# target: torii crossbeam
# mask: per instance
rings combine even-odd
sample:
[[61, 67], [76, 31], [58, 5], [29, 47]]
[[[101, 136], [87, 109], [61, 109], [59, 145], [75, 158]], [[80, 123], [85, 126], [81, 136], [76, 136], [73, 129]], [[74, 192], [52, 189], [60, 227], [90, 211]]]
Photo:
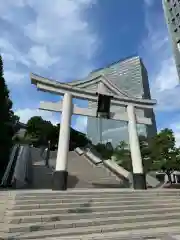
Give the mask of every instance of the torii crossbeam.
[[[97, 109], [102, 109], [99, 117], [106, 107], [107, 103], [106, 100], [111, 98], [110, 103], [110, 109], [104, 111], [110, 111], [107, 115], [111, 119], [124, 121], [128, 121], [129, 142], [130, 146], [133, 170], [133, 181], [134, 189], [146, 189], [146, 180], [142, 162], [136, 123], [142, 124], [151, 125], [153, 121], [149, 118], [138, 116], [134, 109], [152, 109], [156, 103], [155, 100], [135, 98], [124, 93], [104, 75], [99, 75], [98, 77], [82, 81], [76, 81], [68, 83], [62, 83], [33, 74], [31, 74], [31, 82], [36, 85], [38, 90], [48, 92], [59, 95], [63, 95], [63, 101], [55, 103], [51, 102], [42, 102], [40, 105], [40, 109], [57, 112], [62, 112], [60, 133], [59, 136], [58, 150], [55, 171], [53, 177], [53, 184], [52, 188], [55, 190], [67, 190], [67, 180], [68, 176], [67, 165], [69, 145], [70, 127], [72, 114], [95, 117], [97, 116]], [[96, 104], [100, 96], [102, 97], [102, 106], [97, 106], [93, 108], [81, 108], [72, 103], [72, 97], [87, 100]], [[124, 108], [124, 112], [119, 113], [118, 111], [114, 112], [110, 110], [112, 106]]]

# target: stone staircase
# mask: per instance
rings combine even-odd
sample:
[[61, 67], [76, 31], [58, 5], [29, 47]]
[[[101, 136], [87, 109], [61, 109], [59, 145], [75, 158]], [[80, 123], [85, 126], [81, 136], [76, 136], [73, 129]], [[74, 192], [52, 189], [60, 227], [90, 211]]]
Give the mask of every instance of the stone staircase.
[[16, 239], [20, 240], [27, 239], [45, 239], [49, 240], [62, 239], [71, 239], [75, 240], [79, 239], [90, 240], [94, 239], [99, 240], [118, 239], [179, 239], [180, 233], [180, 203], [179, 199], [180, 195], [180, 190], [154, 190], [134, 191], [130, 189], [80, 189], [78, 190], [69, 190], [65, 192], [59, 192], [48, 190], [28, 190], [0, 192], [0, 202], [5, 216], [3, 219], [4, 224], [0, 226], [0, 239]]
[[[79, 156], [76, 152], [72, 151], [68, 153], [68, 188], [117, 188], [124, 187], [124, 182], [120, 179], [113, 173], [105, 167], [102, 163], [98, 165], [93, 164], [93, 163], [83, 156]], [[51, 152], [50, 166], [54, 168], [55, 166], [56, 156], [56, 152], [52, 153]]]

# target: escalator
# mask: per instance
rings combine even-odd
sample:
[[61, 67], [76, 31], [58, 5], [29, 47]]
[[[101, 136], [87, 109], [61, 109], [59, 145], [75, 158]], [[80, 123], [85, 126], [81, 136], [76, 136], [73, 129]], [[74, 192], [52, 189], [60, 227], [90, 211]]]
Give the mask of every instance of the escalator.
[[17, 145], [14, 145], [11, 152], [10, 159], [4, 174], [0, 185], [1, 188], [7, 188], [12, 186], [12, 180], [14, 172], [18, 157], [20, 148], [20, 145], [16, 144]]

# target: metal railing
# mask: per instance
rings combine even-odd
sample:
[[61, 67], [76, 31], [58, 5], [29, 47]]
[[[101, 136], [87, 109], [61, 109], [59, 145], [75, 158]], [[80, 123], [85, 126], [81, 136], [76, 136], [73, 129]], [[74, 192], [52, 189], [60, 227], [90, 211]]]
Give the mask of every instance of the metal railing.
[[[119, 166], [116, 162], [111, 159], [103, 160], [98, 156], [97, 157], [96, 151], [91, 147], [89, 147], [84, 150], [85, 149], [82, 149], [80, 150], [84, 152], [84, 156], [88, 157], [93, 164], [97, 165], [102, 163], [104, 167], [108, 169], [113, 173], [119, 178], [123, 180], [124, 180], [124, 182], [130, 186], [132, 186], [133, 182], [133, 178], [132, 173], [128, 171], [121, 166]], [[161, 184], [159, 180], [155, 177], [151, 176], [150, 174], [146, 174], [146, 180], [149, 187], [159, 187]], [[80, 155], [79, 153], [79, 149], [77, 150], [78, 149], [74, 150]], [[81, 154], [82, 156], [82, 152], [80, 152]]]
[[32, 164], [31, 151], [31, 147], [28, 145], [21, 145], [19, 150], [19, 154], [18, 157], [14, 171], [12, 178], [12, 186], [15, 188], [22, 188], [27, 186], [27, 185], [31, 183], [32, 177]]

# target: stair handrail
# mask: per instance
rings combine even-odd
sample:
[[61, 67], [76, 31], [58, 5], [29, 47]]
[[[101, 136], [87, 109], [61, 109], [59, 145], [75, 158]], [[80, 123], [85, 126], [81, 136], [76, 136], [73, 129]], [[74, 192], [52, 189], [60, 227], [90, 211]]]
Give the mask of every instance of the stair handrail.
[[6, 168], [5, 172], [1, 181], [1, 186], [6, 186], [7, 184], [8, 179], [13, 163], [16, 159], [15, 159], [17, 156], [17, 152], [19, 149], [19, 144], [15, 144], [12, 148], [10, 156], [10, 159]]
[[[133, 181], [132, 174], [132, 173], [128, 171], [121, 166], [118, 165], [115, 161], [111, 159], [103, 160], [96, 155], [96, 151], [97, 152], [93, 147], [93, 145], [89, 145], [85, 148], [84, 153], [85, 157], [89, 151], [90, 154], [88, 154], [88, 159], [89, 157], [92, 163], [97, 164], [98, 162], [98, 160], [94, 160], [99, 158], [99, 163], [101, 163], [102, 162], [104, 166], [117, 176], [125, 180], [127, 180], [131, 186]], [[150, 174], [146, 174], [146, 179], [148, 186], [157, 187], [159, 187], [161, 184], [156, 178], [151, 176]]]
[[19, 154], [14, 171], [11, 184], [16, 188], [18, 183], [20, 187], [21, 187], [25, 186], [28, 182], [29, 174], [29, 170], [31, 158], [31, 147], [28, 145], [21, 145], [20, 147]]

